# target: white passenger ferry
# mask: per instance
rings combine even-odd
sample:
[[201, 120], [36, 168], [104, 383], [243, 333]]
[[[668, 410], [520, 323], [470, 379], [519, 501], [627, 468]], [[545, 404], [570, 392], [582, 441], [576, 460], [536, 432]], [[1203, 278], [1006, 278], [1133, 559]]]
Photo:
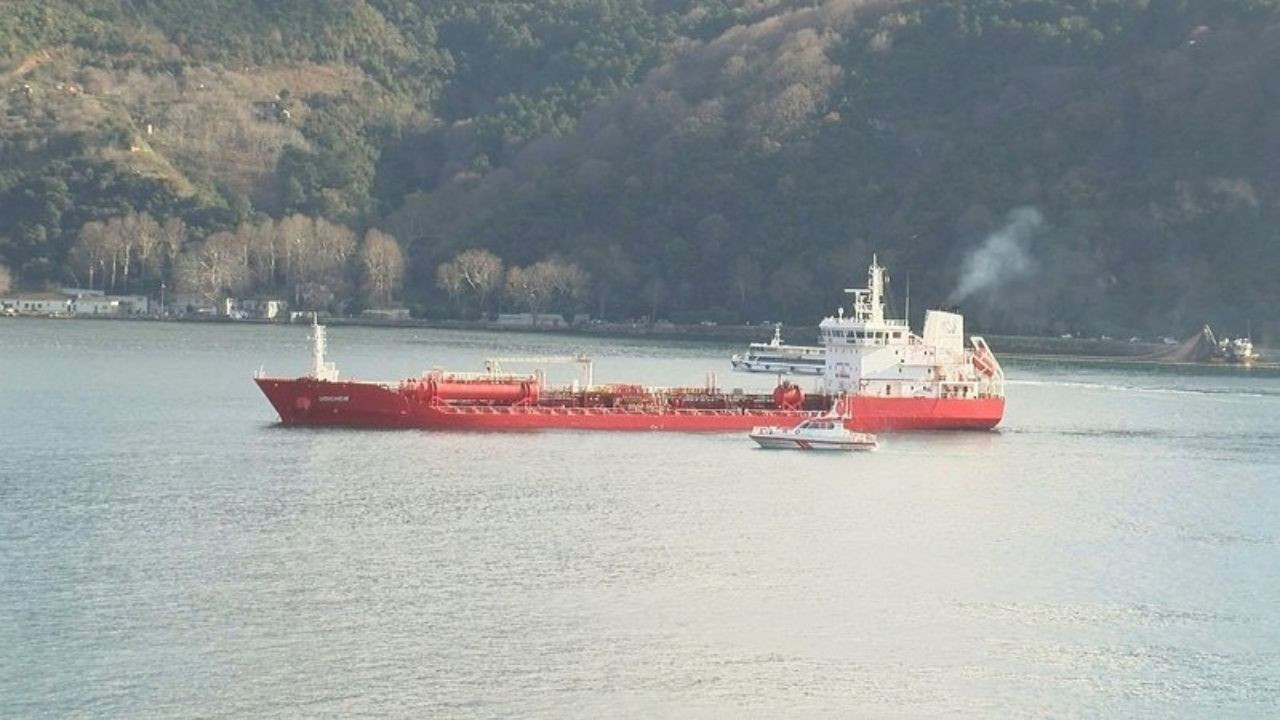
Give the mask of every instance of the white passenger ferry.
[[768, 343], [751, 343], [746, 354], [734, 354], [730, 360], [735, 371], [749, 372], [822, 376], [825, 366], [825, 351], [824, 347], [787, 345], [782, 342], [781, 333], [781, 325], [775, 325], [774, 337]]

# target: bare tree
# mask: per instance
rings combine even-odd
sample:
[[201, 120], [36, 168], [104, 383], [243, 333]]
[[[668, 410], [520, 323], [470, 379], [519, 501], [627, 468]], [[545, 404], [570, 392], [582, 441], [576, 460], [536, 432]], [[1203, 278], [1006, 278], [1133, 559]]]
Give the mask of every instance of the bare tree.
[[243, 249], [237, 238], [230, 232], [220, 232], [209, 236], [206, 240], [181, 254], [177, 264], [177, 278], [179, 287], [185, 291], [197, 293], [211, 302], [216, 302], [224, 297], [241, 292], [246, 288], [249, 278], [243, 262]]
[[537, 262], [526, 268], [513, 267], [506, 274], [506, 292], [511, 299], [529, 310], [536, 324], [539, 315], [554, 304], [562, 304], [570, 310], [586, 295], [589, 287], [589, 276], [575, 264], [566, 264], [551, 260]]
[[140, 267], [139, 272], [144, 275], [156, 264], [151, 260], [161, 243], [164, 232], [162, 225], [147, 213], [139, 213], [126, 216], [126, 221], [129, 231], [132, 250]]
[[493, 293], [502, 284], [504, 277], [502, 260], [496, 255], [486, 249], [470, 249], [460, 253], [448, 264], [453, 267], [446, 271], [446, 275], [456, 275], [465, 290], [474, 297], [478, 310], [482, 315], [487, 311], [489, 299]]
[[513, 267], [507, 270], [505, 288], [507, 296], [519, 306], [526, 308], [532, 316], [535, 325], [539, 316], [549, 302], [552, 290], [551, 278], [537, 270], [536, 264], [527, 268]]
[[550, 273], [553, 293], [552, 301], [567, 321], [571, 321], [590, 289], [590, 275], [575, 264], [571, 263], [566, 264], [555, 261], [547, 261], [534, 265], [546, 265], [544, 272]]
[[335, 272], [346, 264], [355, 253], [357, 246], [356, 236], [352, 230], [344, 225], [333, 223], [323, 218], [316, 218], [315, 223], [315, 243], [312, 261], [319, 264], [326, 272]]
[[390, 305], [393, 295], [402, 286], [405, 269], [403, 255], [397, 242], [392, 236], [376, 229], [371, 229], [365, 235], [360, 254], [363, 284], [371, 303], [381, 302], [385, 305]]
[[129, 258], [131, 246], [130, 239], [130, 228], [124, 217], [114, 217], [108, 219], [103, 225], [101, 237], [103, 257], [110, 274], [110, 283], [109, 288], [112, 293], [117, 291], [119, 279], [123, 275], [126, 288], [130, 266]]
[[355, 234], [347, 227], [321, 218], [315, 219], [297, 214], [282, 219], [274, 226], [269, 264], [272, 268], [282, 268], [287, 285], [297, 306], [316, 308], [329, 304], [336, 298], [350, 295], [350, 264], [356, 248]]
[[282, 219], [276, 224], [272, 237], [272, 251], [269, 262], [274, 274], [283, 271], [285, 282], [296, 306], [318, 308], [350, 292], [349, 264], [356, 249], [356, 237], [348, 227], [321, 218], [315, 219], [296, 214]]
[[436, 281], [436, 286], [445, 291], [453, 303], [458, 304], [464, 290], [465, 284], [462, 274], [455, 262], [447, 262], [437, 266]]
[[312, 309], [327, 304], [340, 297], [349, 297], [351, 293], [350, 265], [357, 246], [355, 233], [346, 226], [330, 222], [318, 217], [315, 221], [315, 231], [313, 245], [308, 253], [299, 259], [304, 300]]
[[76, 241], [71, 250], [70, 259], [72, 270], [78, 277], [82, 273], [87, 279], [88, 289], [94, 289], [95, 283], [95, 276], [104, 270], [104, 259], [106, 252], [106, 237], [105, 226], [102, 222], [91, 221], [81, 227]]
[[301, 257], [309, 251], [314, 242], [315, 228], [315, 220], [300, 214], [295, 214], [281, 219], [277, 224], [273, 238], [275, 264], [283, 275], [286, 287], [293, 295], [295, 304], [300, 305], [300, 286], [298, 272]]

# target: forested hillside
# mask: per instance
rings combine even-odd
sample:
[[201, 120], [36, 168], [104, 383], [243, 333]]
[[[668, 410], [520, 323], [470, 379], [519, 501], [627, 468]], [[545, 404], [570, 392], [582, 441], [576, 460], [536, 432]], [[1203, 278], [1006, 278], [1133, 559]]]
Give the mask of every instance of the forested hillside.
[[1182, 335], [1209, 321], [1229, 335], [1251, 328], [1266, 341], [1280, 330], [1280, 0], [901, 0], [897, 1], [545, 0], [540, 2], [365, 0], [15, 0], [0, 5], [0, 261], [25, 288], [61, 283], [151, 293], [162, 283], [207, 296], [280, 295], [300, 305], [346, 311], [398, 302], [436, 317], [517, 308], [684, 320], [809, 320], [833, 309], [876, 251], [893, 272], [899, 305], [909, 276], [914, 307], [959, 303], [988, 332]]

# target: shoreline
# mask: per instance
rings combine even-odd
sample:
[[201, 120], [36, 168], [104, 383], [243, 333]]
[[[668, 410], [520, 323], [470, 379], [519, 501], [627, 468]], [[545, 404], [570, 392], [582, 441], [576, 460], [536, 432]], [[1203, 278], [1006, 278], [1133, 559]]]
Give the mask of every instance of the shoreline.
[[[468, 320], [402, 320], [331, 316], [321, 319], [328, 327], [363, 327], [393, 329], [434, 329], [502, 333], [525, 333], [612, 338], [638, 338], [665, 341], [710, 342], [730, 344], [765, 342], [771, 337], [773, 325], [700, 325], [597, 323], [553, 327], [543, 326], [505, 325], [490, 321]], [[1280, 354], [1269, 348], [1259, 348], [1260, 360], [1250, 365], [1215, 362], [1176, 362], [1151, 356], [1169, 347], [1163, 344], [1106, 339], [1022, 336], [977, 333], [987, 340], [996, 354], [1019, 360], [1100, 363], [1118, 362], [1139, 365], [1280, 369]], [[49, 320], [117, 321], [236, 325], [240, 324], [294, 326], [303, 324], [285, 319], [238, 319], [198, 316], [129, 316], [95, 315], [41, 316], [20, 315], [0, 318], [4, 320], [42, 319]], [[817, 326], [791, 326], [784, 336], [791, 344], [806, 344], [805, 338], [817, 338]]]

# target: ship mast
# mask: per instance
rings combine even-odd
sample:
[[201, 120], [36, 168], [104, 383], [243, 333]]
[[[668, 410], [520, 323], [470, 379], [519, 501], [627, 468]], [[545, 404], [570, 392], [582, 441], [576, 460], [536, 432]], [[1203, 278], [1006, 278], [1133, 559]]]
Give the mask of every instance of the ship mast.
[[872, 262], [868, 270], [868, 283], [866, 288], [846, 288], [845, 293], [853, 296], [853, 305], [852, 314], [855, 319], [865, 323], [880, 324], [884, 323], [884, 268], [878, 264], [877, 256], [873, 254]]
[[325, 355], [327, 343], [326, 328], [318, 323], [317, 314], [313, 312], [311, 330], [313, 367], [310, 376], [315, 379], [329, 382], [336, 381], [338, 377], [337, 365], [325, 361]]

